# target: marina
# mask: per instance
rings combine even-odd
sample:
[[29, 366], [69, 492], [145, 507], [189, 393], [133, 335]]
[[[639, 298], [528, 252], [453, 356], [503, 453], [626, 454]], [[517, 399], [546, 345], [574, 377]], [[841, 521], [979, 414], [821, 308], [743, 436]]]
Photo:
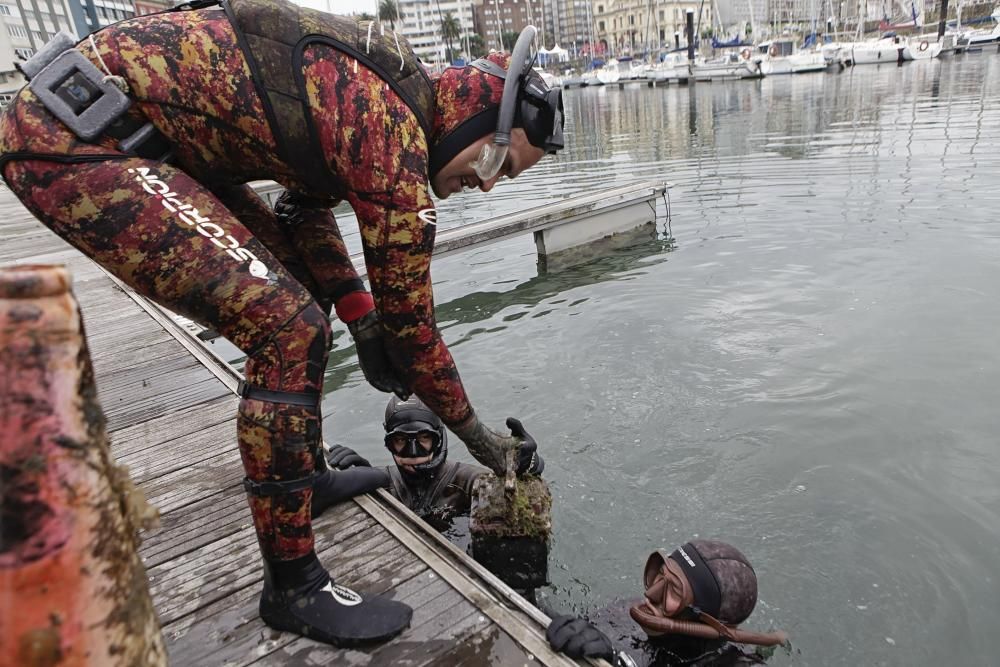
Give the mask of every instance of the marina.
[[[257, 607], [264, 578], [244, 467], [247, 455], [237, 444], [237, 410], [256, 362], [216, 332], [160, 307], [106, 272], [36, 221], [5, 185], [0, 185], [0, 265], [66, 264], [79, 299], [114, 457], [160, 514], [159, 525], [143, 531], [140, 553], [171, 665], [609, 665], [601, 660], [574, 660], [550, 647], [549, 619], [564, 616], [601, 620], [650, 587], [647, 553], [707, 538], [737, 545], [755, 578], [755, 605], [743, 628], [792, 640], [763, 655], [767, 665], [878, 664], [882, 665], [991, 664], [1000, 582], [992, 570], [1000, 551], [1000, 454], [995, 446], [1000, 420], [993, 404], [1000, 389], [998, 222], [1000, 163], [1000, 35], [985, 13], [972, 24], [945, 21], [941, 40], [914, 4], [910, 26], [897, 16], [809, 42], [778, 32], [692, 54], [680, 46], [659, 61], [619, 48], [599, 65], [552, 80], [564, 89], [559, 149], [519, 175], [484, 185], [485, 157], [470, 164], [456, 192], [420, 213], [421, 227], [408, 228], [394, 216], [384, 238], [430, 233], [425, 256], [433, 256], [433, 302], [426, 308], [461, 372], [460, 384], [486, 425], [516, 415], [546, 463], [534, 491], [551, 503], [536, 511], [546, 531], [522, 562], [544, 563], [527, 593], [474, 559], [469, 516], [426, 522], [383, 488], [340, 503], [313, 521], [316, 552], [337, 583], [405, 603], [414, 609], [408, 629], [382, 644], [343, 648], [266, 626]], [[356, 319], [331, 319], [328, 362], [311, 400], [320, 403], [311, 446], [348, 447], [380, 469], [430, 435], [426, 424], [393, 445], [387, 400], [362, 365]], [[336, 254], [377, 285], [369, 224], [341, 200], [333, 209], [346, 249]], [[437, 433], [449, 462], [475, 463], [454, 425], [451, 444]], [[251, 188], [272, 208], [284, 190], [273, 181], [254, 181]], [[630, 624], [617, 639], [642, 646], [649, 638]], [[511, 453], [507, 490], [515, 488]]]
[[957, 21], [946, 21], [947, 3], [939, 24], [931, 22], [929, 5], [918, 14], [914, 2], [912, 22], [892, 25], [884, 18], [878, 24], [878, 36], [866, 35], [867, 24], [854, 18], [855, 32], [836, 31], [834, 17], [827, 18], [827, 34], [817, 32], [817, 19], [813, 17], [811, 29], [805, 32], [800, 24], [789, 23], [779, 31], [772, 25], [763, 41], [752, 38], [759, 32], [747, 23], [745, 36], [738, 35], [725, 43], [712, 36], [711, 47], [695, 36], [705, 6], [697, 12], [688, 11], [683, 45], [678, 31], [672, 49], [665, 50], [662, 38], [641, 46], [634, 43], [634, 35], [629, 35], [627, 44], [619, 47], [626, 55], [620, 60], [612, 55], [606, 61], [596, 57], [582, 72], [551, 75], [553, 83], [566, 88], [611, 85], [622, 88], [627, 84], [663, 85], [672, 81], [676, 83], [723, 81], [826, 71], [838, 72], [847, 67], [875, 64], [888, 64], [955, 56], [968, 52], [978, 53], [1000, 43], [1000, 6], [994, 8], [991, 14], [982, 14], [977, 22], [988, 26], [971, 29], [962, 26], [960, 2]]

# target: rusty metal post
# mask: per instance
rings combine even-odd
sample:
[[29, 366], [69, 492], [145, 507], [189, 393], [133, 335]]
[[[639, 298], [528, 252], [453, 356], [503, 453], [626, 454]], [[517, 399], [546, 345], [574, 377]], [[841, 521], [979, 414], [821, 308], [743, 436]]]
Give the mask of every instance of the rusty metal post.
[[99, 665], [113, 667], [166, 665], [166, 651], [151, 601], [145, 570], [137, 552], [139, 527], [154, 516], [125, 470], [113, 464], [107, 441], [104, 416], [97, 401], [92, 368], [78, 306], [71, 293], [69, 276], [64, 267], [26, 266], [0, 269], [0, 664], [33, 667]]

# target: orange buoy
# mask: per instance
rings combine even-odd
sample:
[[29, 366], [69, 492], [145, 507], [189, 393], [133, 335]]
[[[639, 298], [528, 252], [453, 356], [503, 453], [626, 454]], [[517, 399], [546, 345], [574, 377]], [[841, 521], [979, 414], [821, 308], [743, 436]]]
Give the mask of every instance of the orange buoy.
[[152, 607], [145, 570], [137, 551], [142, 508], [148, 507], [129, 481], [126, 472], [112, 463], [78, 306], [71, 293], [69, 276], [64, 267], [25, 266], [0, 269], [0, 667], [167, 665], [160, 627]]

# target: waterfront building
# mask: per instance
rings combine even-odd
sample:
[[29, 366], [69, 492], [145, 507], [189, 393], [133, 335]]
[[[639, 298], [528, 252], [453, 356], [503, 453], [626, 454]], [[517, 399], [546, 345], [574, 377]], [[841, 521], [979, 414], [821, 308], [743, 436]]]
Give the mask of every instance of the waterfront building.
[[397, 0], [401, 20], [395, 22], [396, 30], [409, 41], [417, 56], [426, 63], [445, 64], [445, 41], [441, 33], [442, 19], [450, 13], [459, 24], [460, 43], [452, 43], [452, 49], [456, 55], [465, 52], [466, 38], [474, 33], [474, 0]]
[[694, 11], [696, 27], [702, 33], [713, 26], [713, 11], [709, 3], [703, 4], [693, 0], [593, 0], [594, 33], [598, 52], [618, 56], [640, 55], [649, 50], [669, 49], [686, 42], [684, 35], [687, 10]]
[[751, 26], [751, 36], [756, 32], [760, 32], [760, 28], [769, 23], [769, 9], [773, 0], [717, 0], [718, 20], [721, 26], [730, 32], [740, 28], [745, 34], [747, 26]]
[[[504, 36], [519, 33], [527, 25], [539, 26], [542, 7], [541, 2], [532, 3], [528, 0], [483, 0], [474, 7], [474, 31], [481, 36], [487, 49], [510, 50], [512, 46]], [[535, 16], [535, 11], [539, 12], [539, 16]]]
[[[135, 6], [132, 0], [67, 0], [73, 17], [75, 28], [75, 34], [82, 37], [113, 23], [136, 15]], [[170, 2], [157, 2], [157, 0], [142, 0], [148, 4], [152, 4], [161, 8], [155, 11], [168, 8], [176, 3]]]
[[159, 12], [170, 8], [177, 3], [172, 0], [134, 0], [134, 12], [136, 16], [140, 16]]
[[29, 58], [60, 30], [79, 35], [72, 18], [72, 0], [1, 0], [0, 5], [0, 21], [4, 25], [0, 29], [0, 107], [4, 107], [13, 99], [14, 94], [27, 82], [14, 65]]
[[593, 11], [590, 0], [544, 0], [545, 45], [549, 48], [557, 45], [568, 50], [572, 57], [576, 58], [582, 53], [587, 52], [590, 42], [594, 37], [591, 20]]

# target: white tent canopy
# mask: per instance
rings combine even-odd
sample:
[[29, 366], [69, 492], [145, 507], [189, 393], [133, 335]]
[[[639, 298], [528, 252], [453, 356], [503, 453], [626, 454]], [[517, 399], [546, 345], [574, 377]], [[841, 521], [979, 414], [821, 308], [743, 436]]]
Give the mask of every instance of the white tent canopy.
[[539, 62], [544, 65], [553, 62], [564, 62], [569, 60], [569, 54], [567, 50], [560, 47], [557, 43], [551, 50], [546, 49], [543, 47], [538, 50]]

